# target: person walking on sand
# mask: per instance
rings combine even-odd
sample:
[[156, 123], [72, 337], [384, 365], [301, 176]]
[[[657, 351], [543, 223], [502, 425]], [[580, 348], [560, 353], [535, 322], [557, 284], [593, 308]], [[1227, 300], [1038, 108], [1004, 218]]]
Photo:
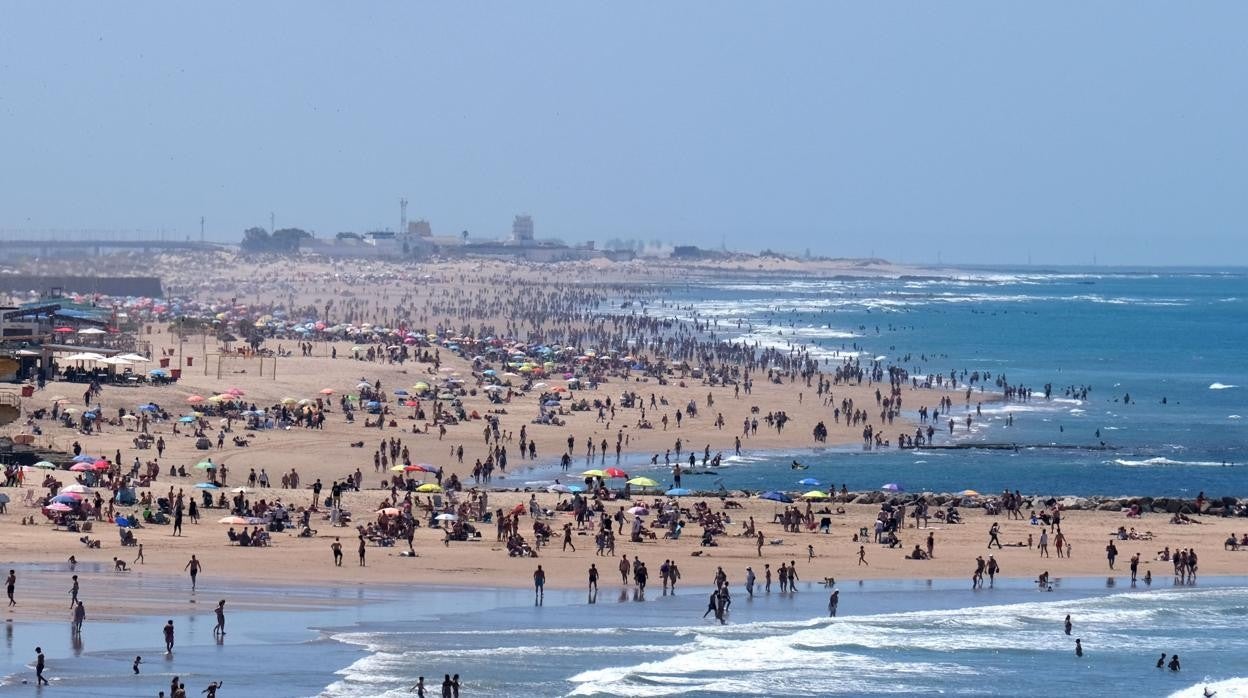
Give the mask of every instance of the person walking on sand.
[[202, 571], [202, 564], [195, 555], [192, 555], [190, 560], [184, 568], [184, 570], [189, 570], [189, 573], [192, 584], [192, 592], [196, 590], [198, 573]]
[[225, 636], [225, 614], [224, 609], [226, 601], [221, 599], [215, 609], [216, 620], [216, 624], [213, 629], [214, 636]]
[[1110, 570], [1113, 570], [1118, 551], [1112, 540], [1111, 540], [1106, 547], [1106, 551], [1108, 564]]
[[343, 558], [342, 546], [339, 538], [337, 536], [331, 545], [331, 549], [335, 566], [341, 567]]
[[994, 522], [990, 528], [989, 533], [990, 539], [987, 546], [989, 550], [995, 544], [1000, 549], [1002, 548], [999, 538], [1000, 529], [999, 524]]
[[169, 619], [163, 629], [163, 633], [166, 647], [166, 654], [171, 654], [175, 643], [175, 637], [174, 620]]
[[36, 647], [36, 660], [35, 667], [37, 682], [37, 686], [49, 685], [49, 682], [44, 675], [44, 673], [46, 666], [45, 658], [43, 653], [41, 647]]
[[865, 565], [869, 567], [869, 563], [867, 563], [866, 558], [865, 546], [860, 545], [858, 556], [858, 565], [861, 566]]
[[132, 564], [145, 564], [144, 551], [143, 544], [139, 543], [137, 546], [137, 555], [135, 560]]
[[360, 567], [366, 566], [366, 541], [362, 533], [359, 537], [358, 554]]
[[1040, 535], [1038, 543], [1039, 556], [1044, 557], [1050, 557], [1048, 546], [1049, 541], [1047, 529], [1042, 529]]

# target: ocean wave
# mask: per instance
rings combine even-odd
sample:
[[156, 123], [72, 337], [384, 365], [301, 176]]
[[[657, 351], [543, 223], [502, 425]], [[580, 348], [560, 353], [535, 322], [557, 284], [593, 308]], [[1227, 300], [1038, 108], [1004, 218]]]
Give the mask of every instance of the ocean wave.
[[[1181, 618], [1186, 623], [1230, 630], [1242, 620], [1241, 613], [1226, 614], [1227, 607], [1248, 611], [1248, 588], [1206, 590], [1160, 590], [1146, 594], [1128, 593], [1096, 598], [978, 606], [814, 620], [794, 630], [792, 623], [744, 623], [739, 625], [692, 627], [681, 632], [695, 639], [664, 659], [583, 671], [567, 679], [578, 686], [571, 695], [656, 696], [711, 692], [713, 683], [748, 681], [746, 694], [818, 694], [835, 685], [838, 693], [874, 693], [916, 690], [915, 678], [922, 675], [925, 687], [942, 681], [956, 687], [980, 672], [958, 660], [965, 652], [1026, 653], [1059, 651], [1050, 640], [1066, 613], [1078, 618], [1081, 626], [1114, 629], [1096, 636], [1097, 652], [1134, 652], [1139, 648], [1138, 630], [1165, 629]], [[1188, 651], [1217, 647], [1217, 632], [1207, 638], [1183, 640]], [[891, 660], [909, 651], [924, 653], [909, 661]], [[853, 596], [842, 597], [842, 605], [853, 602]], [[774, 681], [784, 676], [784, 688]], [[899, 680], [904, 688], [893, 688]]]
[[[1248, 697], [1248, 677], [1236, 677], [1228, 679], [1213, 681], [1203, 681], [1194, 685], [1170, 694], [1170, 698], [1203, 698], [1207, 695], [1215, 695], [1221, 698]], [[1206, 694], [1206, 689], [1210, 692]]]
[[1228, 384], [1224, 384], [1219, 382], [1215, 382], [1210, 385], [1208, 389], [1213, 390], [1221, 390], [1238, 388], [1238, 385]]
[[1162, 457], [1155, 457], [1151, 458], [1137, 460], [1127, 459], [1115, 459], [1111, 461], [1105, 461], [1106, 464], [1115, 464], [1125, 466], [1167, 466], [1171, 465], [1178, 466], [1221, 466], [1225, 463], [1217, 461], [1188, 461], [1178, 460]]

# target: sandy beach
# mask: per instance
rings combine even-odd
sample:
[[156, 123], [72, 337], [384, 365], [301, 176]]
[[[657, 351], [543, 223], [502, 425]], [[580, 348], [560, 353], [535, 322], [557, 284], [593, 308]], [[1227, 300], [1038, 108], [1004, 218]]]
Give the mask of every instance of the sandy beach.
[[[1117, 511], [1069, 511], [1061, 522], [1072, 556], [1042, 558], [1034, 547], [1044, 527], [986, 514], [968, 499], [961, 525], [930, 520], [930, 528], [917, 529], [908, 521], [895, 548], [855, 539], [861, 530], [871, 531], [881, 505], [813, 502], [813, 521], [830, 518], [829, 531], [786, 532], [774, 519], [786, 506], [736, 492], [718, 496], [663, 497], [671, 479], [649, 492], [601, 503], [607, 515], [635, 506], [678, 505], [689, 528], [679, 540], [663, 540], [665, 528], [651, 528], [652, 515], [642, 519], [657, 538], [630, 543], [631, 513], [616, 540], [616, 557], [595, 556], [594, 521], [572, 533], [574, 550], [562, 550], [560, 529], [575, 518], [566, 510], [541, 519], [555, 534], [536, 558], [509, 556], [492, 523], [475, 522], [481, 539], [444, 543], [444, 530], [430, 527], [432, 495], [415, 494], [414, 557], [401, 557], [407, 542], [366, 546], [367, 567], [356, 564], [358, 528], [378, 521], [381, 508], [403, 505], [390, 497], [391, 472], [373, 465], [381, 439], [399, 439], [413, 463], [434, 464], [465, 484], [458, 501], [467, 502], [474, 487], [489, 494], [488, 511], [524, 509], [517, 531], [532, 544], [531, 495], [544, 511], [570, 497], [524, 486], [527, 470], [539, 463], [551, 474], [572, 437], [571, 465], [562, 483], [581, 483], [581, 470], [614, 466], [617, 438], [624, 454], [647, 454], [677, 463], [696, 453], [695, 469], [704, 468], [703, 453], [731, 455], [743, 421], [783, 412], [790, 420], [783, 432], [763, 424], [740, 444], [744, 452], [814, 447], [811, 431], [820, 420], [829, 428], [826, 445], [861, 443], [863, 426], [830, 417], [835, 405], [871, 405], [869, 420], [879, 423], [876, 381], [831, 385], [831, 402], [791, 371], [777, 372], [775, 381], [756, 379], [747, 395], [738, 385], [713, 385], [682, 370], [661, 381], [640, 373], [605, 376], [595, 389], [572, 389], [556, 409], [563, 426], [532, 424], [543, 410], [531, 377], [515, 375], [509, 400], [491, 402], [479, 365], [441, 345], [437, 363], [361, 359], [360, 342], [310, 341], [303, 356], [297, 339], [267, 339], [264, 347], [294, 354], [271, 358], [223, 356], [229, 348], [216, 337], [190, 333], [180, 344], [170, 322], [139, 322], [139, 340], [183, 369], [181, 380], [171, 385], [106, 386], [91, 402], [106, 416], [154, 402], [172, 416], [146, 427], [166, 444], [159, 477], [139, 492], [201, 498], [195, 486], [206, 474], [193, 466], [207, 457], [229, 469], [223, 491], [245, 484], [250, 471], [268, 473], [272, 488], [248, 487], [246, 502], [280, 502], [296, 516], [314, 502], [309, 483], [344, 481], [360, 470], [362, 487], [341, 496], [351, 524], [335, 527], [323, 502], [310, 515], [311, 537], [298, 537], [294, 528], [272, 534], [268, 547], [239, 547], [227, 541], [226, 509], [206, 508], [175, 537], [171, 525], [147, 524], [133, 532], [144, 547], [143, 571], [182, 574], [191, 554], [203, 562], [203, 578], [283, 583], [527, 586], [535, 566], [542, 563], [552, 587], [582, 587], [591, 562], [611, 578], [621, 557], [642, 558], [653, 571], [669, 558], [679, 565], [684, 583], [708, 584], [719, 567], [738, 580], [747, 568], [796, 561], [802, 580], [884, 578], [965, 578], [969, 581], [979, 556], [995, 555], [1003, 576], [1033, 578], [1047, 570], [1055, 577], [1124, 575], [1131, 555], [1141, 555], [1139, 575], [1170, 576], [1170, 563], [1155, 560], [1160, 550], [1197, 549], [1200, 575], [1243, 573], [1245, 553], [1223, 549], [1226, 537], [1245, 534], [1241, 520], [1196, 515], [1192, 525], [1172, 525], [1164, 513], [1129, 519]], [[382, 265], [358, 276], [335, 264], [281, 261], [260, 265], [211, 258], [189, 270], [163, 259], [170, 291], [231, 312], [246, 313], [246, 304], [318, 309], [326, 322], [393, 324], [404, 311], [414, 326], [466, 334], [532, 337], [557, 329], [576, 339], [576, 354], [624, 346], [624, 332], [583, 309], [622, 298], [660, 304], [663, 296], [624, 283], [643, 271], [633, 265], [603, 269], [601, 284], [553, 284], [562, 270], [481, 261], [399, 269]], [[13, 501], [0, 521], [13, 561], [61, 565], [73, 554], [80, 563], [111, 567], [114, 555], [135, 563], [135, 547], [123, 547], [108, 519], [92, 521], [101, 548], [87, 549], [76, 534], [56, 529], [12, 489]], [[450, 376], [464, 380], [459, 400], [465, 412], [497, 417], [502, 445], [515, 450], [522, 426], [536, 446], [537, 461], [510, 458], [505, 472], [478, 486], [471, 478], [472, 465], [497, 453], [481, 418], [448, 424], [444, 435], [391, 391]], [[219, 415], [201, 418], [210, 449], [197, 449], [192, 424], [175, 431], [177, 417], [204, 403], [187, 400], [222, 394], [233, 388], [245, 405], [280, 407], [283, 400], [324, 400], [324, 422], [317, 428], [245, 429], [237, 419], [218, 449]], [[145, 470], [157, 453], [133, 448], [139, 425], [114, 419], [89, 435], [44, 419], [39, 444], [68, 451], [76, 441], [84, 452], [112, 460], [119, 451], [125, 471], [137, 456]], [[891, 434], [914, 431], [913, 410], [949, 397], [958, 416], [997, 395], [918, 387], [903, 382], [898, 392], [907, 410], [884, 428]], [[379, 385], [388, 410], [386, 429], [367, 427], [363, 409], [348, 423], [338, 402], [361, 382]], [[666, 349], [679, 356], [681, 343], [663, 343], [662, 336], [713, 346], [715, 324], [700, 328], [665, 327], [631, 345], [654, 360]], [[83, 384], [51, 381], [25, 403], [28, 412], [64, 396], [64, 405], [81, 405]], [[577, 400], [616, 399], [629, 390], [640, 394], [640, 405], [610, 413], [566, 409]], [[703, 546], [692, 507], [697, 502], [726, 517], [712, 547]], [[1104, 548], [1121, 525], [1152, 538], [1120, 540], [1117, 571], [1109, 571]], [[59, 613], [54, 607], [23, 603], [9, 613], [16, 619]], [[907, 560], [916, 545], [926, 547], [929, 532], [934, 540], [933, 560]], [[338, 538], [347, 556], [342, 567], [333, 566], [330, 546]], [[992, 523], [1001, 523], [1001, 549], [986, 548]], [[764, 539], [760, 555], [756, 538], [739, 535], [751, 518]], [[276, 486], [294, 468], [302, 481], [298, 490]], [[692, 402], [700, 413], [677, 424], [674, 413]], [[104, 612], [132, 612], [121, 599], [111, 598]], [[188, 468], [188, 477], [169, 477], [169, 465]], [[61, 485], [73, 483], [74, 473], [54, 472]], [[800, 478], [797, 470], [777, 475], [778, 482]], [[18, 423], [5, 429], [10, 434], [30, 429]], [[865, 545], [866, 565], [858, 564], [859, 545]], [[117, 505], [118, 516], [139, 509]], [[550, 294], [526, 299], [541, 286]], [[431, 474], [415, 473], [419, 481], [432, 482]], [[232, 447], [235, 436], [249, 445]]]

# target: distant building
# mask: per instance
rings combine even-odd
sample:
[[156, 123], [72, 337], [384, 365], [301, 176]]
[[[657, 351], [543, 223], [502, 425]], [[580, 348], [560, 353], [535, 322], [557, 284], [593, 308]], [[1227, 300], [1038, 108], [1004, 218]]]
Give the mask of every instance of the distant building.
[[407, 235], [424, 238], [428, 238], [432, 237], [431, 224], [426, 220], [422, 219], [408, 223]]
[[513, 221], [512, 238], [512, 242], [523, 243], [532, 243], [534, 240], [534, 227], [531, 215], [516, 215]]

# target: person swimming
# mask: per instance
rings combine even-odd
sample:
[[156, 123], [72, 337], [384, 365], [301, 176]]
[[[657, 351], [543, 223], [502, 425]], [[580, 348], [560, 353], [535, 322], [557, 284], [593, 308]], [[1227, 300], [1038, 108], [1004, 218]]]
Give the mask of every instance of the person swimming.
[[1181, 668], [1178, 655], [1176, 654], [1171, 656], [1172, 657], [1168, 665], [1169, 670], [1173, 672], [1178, 672]]
[[1158, 660], [1155, 666], [1159, 669], [1164, 668], [1166, 660], [1167, 654], [1163, 652]]
[[1076, 638], [1075, 653], [1077, 657], [1083, 657], [1083, 649], [1081, 643], [1081, 639]]

